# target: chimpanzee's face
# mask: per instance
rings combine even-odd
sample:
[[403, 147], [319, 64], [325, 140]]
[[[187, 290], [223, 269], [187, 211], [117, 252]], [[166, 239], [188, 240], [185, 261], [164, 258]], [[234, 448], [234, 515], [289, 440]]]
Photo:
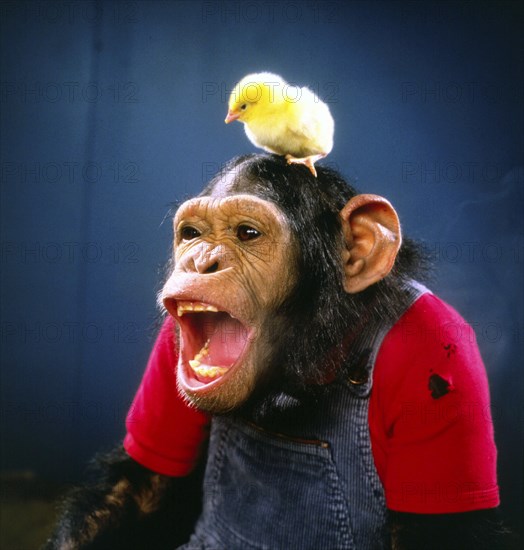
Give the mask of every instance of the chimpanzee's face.
[[278, 314], [279, 308], [292, 290], [296, 280], [296, 244], [291, 234], [288, 222], [282, 212], [272, 203], [250, 194], [226, 195], [217, 192], [217, 196], [198, 197], [181, 205], [174, 219], [174, 269], [163, 290], [161, 297], [166, 308], [179, 324], [179, 343], [178, 382], [181, 391], [199, 408], [212, 412], [225, 412], [236, 408], [247, 400], [269, 367], [282, 332], [286, 330]]
[[199, 408], [215, 413], [224, 413], [245, 405], [257, 409], [283, 392], [299, 397], [311, 392], [338, 373], [345, 357], [348, 333], [360, 327], [373, 294], [360, 298], [362, 292], [389, 274], [402, 241], [397, 213], [387, 200], [374, 195], [356, 195], [339, 176], [318, 166], [318, 178], [313, 178], [304, 167], [289, 167], [281, 157], [254, 156], [236, 161], [211, 180], [200, 196], [182, 204], [174, 218], [173, 270], [161, 294], [164, 305], [177, 322], [179, 341], [178, 385], [181, 391]]

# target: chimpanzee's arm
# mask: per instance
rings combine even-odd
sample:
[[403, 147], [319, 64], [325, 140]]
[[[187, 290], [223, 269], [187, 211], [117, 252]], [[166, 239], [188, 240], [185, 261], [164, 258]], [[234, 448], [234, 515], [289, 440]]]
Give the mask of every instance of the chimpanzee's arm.
[[415, 514], [395, 512], [390, 512], [390, 520], [393, 550], [488, 550], [500, 550], [512, 548], [509, 531], [505, 529], [499, 517], [498, 509], [484, 510], [452, 514]]
[[96, 460], [96, 479], [91, 483], [76, 489], [69, 495], [63, 505], [62, 513], [54, 533], [42, 550], [120, 550], [173, 548], [188, 540], [201, 507], [202, 466], [197, 467], [194, 472], [185, 477], [177, 478], [156, 474], [131, 459], [121, 447]]

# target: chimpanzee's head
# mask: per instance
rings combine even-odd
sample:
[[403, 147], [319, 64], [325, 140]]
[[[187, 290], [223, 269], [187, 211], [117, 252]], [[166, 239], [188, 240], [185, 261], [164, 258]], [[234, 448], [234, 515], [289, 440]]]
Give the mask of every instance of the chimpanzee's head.
[[160, 296], [166, 308], [178, 323], [180, 347], [177, 384], [184, 395], [199, 408], [217, 413], [230, 411], [277, 388], [294, 393], [329, 382], [335, 377], [353, 335], [374, 315], [388, 315], [396, 306], [401, 292], [396, 292], [403, 278], [411, 276], [416, 266], [416, 253], [409, 242], [403, 244], [397, 213], [388, 201], [376, 195], [359, 195], [334, 171], [320, 165], [315, 179], [304, 166], [289, 166], [279, 156], [251, 155], [234, 159], [210, 182], [199, 196], [182, 204], [175, 215], [172, 271]]

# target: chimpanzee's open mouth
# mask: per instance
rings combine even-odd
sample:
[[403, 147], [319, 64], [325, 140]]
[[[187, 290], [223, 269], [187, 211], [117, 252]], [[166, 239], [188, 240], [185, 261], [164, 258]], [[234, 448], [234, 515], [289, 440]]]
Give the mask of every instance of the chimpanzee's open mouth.
[[226, 311], [221, 311], [218, 307], [201, 302], [189, 301], [178, 301], [176, 319], [180, 325], [181, 345], [179, 364], [179, 374], [182, 383], [186, 385], [193, 391], [211, 385], [215, 385], [240, 362], [249, 338], [249, 332], [246, 326]]

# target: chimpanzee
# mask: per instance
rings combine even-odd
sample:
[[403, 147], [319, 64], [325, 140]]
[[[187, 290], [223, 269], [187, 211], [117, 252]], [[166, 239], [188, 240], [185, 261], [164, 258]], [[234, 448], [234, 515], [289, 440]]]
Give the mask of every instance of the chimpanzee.
[[319, 165], [317, 179], [304, 166], [290, 166], [277, 155], [248, 155], [232, 159], [198, 196], [180, 205], [174, 219], [174, 245], [170, 273], [159, 298], [167, 313], [128, 417], [125, 444], [101, 460], [101, 474], [69, 497], [48, 549], [182, 548], [186, 550], [424, 549], [502, 548], [504, 533], [497, 516], [496, 458], [486, 376], [471, 327], [451, 308], [420, 283], [428, 265], [418, 245], [402, 236], [398, 217], [390, 202], [376, 195], [359, 194], [335, 171]]

